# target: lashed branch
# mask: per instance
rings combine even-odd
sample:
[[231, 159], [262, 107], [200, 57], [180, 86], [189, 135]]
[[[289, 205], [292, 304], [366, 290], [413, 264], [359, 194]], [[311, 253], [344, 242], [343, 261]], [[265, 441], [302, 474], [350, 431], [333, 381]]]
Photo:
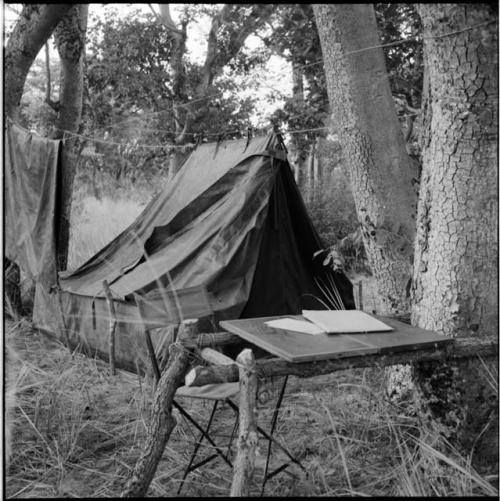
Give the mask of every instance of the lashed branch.
[[[357, 356], [340, 359], [334, 359], [312, 362], [292, 363], [276, 358], [256, 362], [257, 375], [259, 378], [275, 376], [293, 375], [299, 377], [312, 377], [331, 373], [337, 371], [363, 367], [382, 367], [400, 364], [410, 364], [428, 361], [440, 361], [478, 357], [486, 358], [491, 357], [498, 357], [498, 338], [481, 339], [471, 338], [459, 338], [452, 344], [439, 348], [425, 348], [408, 351], [393, 353]], [[237, 364], [214, 367], [195, 367], [186, 375], [185, 382], [186, 386], [201, 386], [208, 384], [238, 381], [238, 369]]]

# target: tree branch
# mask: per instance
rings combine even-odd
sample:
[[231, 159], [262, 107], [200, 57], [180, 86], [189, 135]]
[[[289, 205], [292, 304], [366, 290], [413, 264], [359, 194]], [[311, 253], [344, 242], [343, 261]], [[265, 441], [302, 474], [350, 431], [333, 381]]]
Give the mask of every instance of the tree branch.
[[[174, 34], [184, 36], [185, 32], [177, 28], [170, 14], [170, 9], [169, 4], [162, 4], [158, 4], [160, 11], [161, 18], [160, 19], [166, 28]], [[158, 16], [152, 8], [151, 4], [149, 4], [151, 9]]]
[[[261, 26], [265, 24], [275, 9], [275, 4], [255, 4], [255, 10], [248, 18], [242, 27], [233, 24], [229, 21], [235, 5], [231, 4], [225, 4], [222, 10], [212, 19], [212, 23], [208, 38], [207, 53], [203, 69], [203, 75], [200, 83], [197, 88], [197, 96], [201, 96], [205, 95], [212, 82], [215, 75], [232, 59], [238, 54], [248, 36]], [[225, 51], [218, 49], [219, 38], [218, 33], [223, 26], [230, 30], [229, 42]]]
[[60, 20], [72, 6], [72, 4], [25, 4], [15, 27], [7, 43], [5, 51], [4, 69], [5, 81], [5, 102], [6, 114], [14, 118], [20, 103], [27, 75], [34, 60], [43, 46], [47, 41]]

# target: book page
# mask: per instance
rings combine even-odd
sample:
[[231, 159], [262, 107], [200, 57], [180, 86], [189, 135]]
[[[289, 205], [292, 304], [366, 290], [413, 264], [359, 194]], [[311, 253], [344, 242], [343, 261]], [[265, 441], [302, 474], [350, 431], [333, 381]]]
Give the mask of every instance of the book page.
[[391, 331], [393, 328], [368, 314], [362, 311], [356, 310], [303, 310], [302, 315], [320, 328], [328, 333], [357, 333], [376, 332]]
[[265, 322], [269, 327], [276, 328], [313, 335], [324, 334], [324, 330], [323, 330], [313, 323], [289, 318], [283, 318]]

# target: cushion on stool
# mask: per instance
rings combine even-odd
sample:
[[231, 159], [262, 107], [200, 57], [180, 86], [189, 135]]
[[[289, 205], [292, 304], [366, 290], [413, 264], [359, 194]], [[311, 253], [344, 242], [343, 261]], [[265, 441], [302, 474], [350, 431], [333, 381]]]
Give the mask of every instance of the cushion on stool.
[[185, 386], [179, 387], [176, 393], [176, 396], [217, 400], [222, 400], [236, 395], [239, 391], [239, 382], [233, 382], [231, 383], [225, 383], [209, 384], [198, 387], [191, 387]]

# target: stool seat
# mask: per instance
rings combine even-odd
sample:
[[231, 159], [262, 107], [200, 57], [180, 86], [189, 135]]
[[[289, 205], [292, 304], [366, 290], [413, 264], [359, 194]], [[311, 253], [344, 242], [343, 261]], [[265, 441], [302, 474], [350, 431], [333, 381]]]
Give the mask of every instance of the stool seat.
[[239, 382], [233, 382], [231, 383], [221, 383], [209, 384], [198, 387], [192, 387], [184, 386], [177, 388], [176, 397], [182, 397], [197, 398], [215, 400], [224, 400], [238, 394], [239, 390]]

